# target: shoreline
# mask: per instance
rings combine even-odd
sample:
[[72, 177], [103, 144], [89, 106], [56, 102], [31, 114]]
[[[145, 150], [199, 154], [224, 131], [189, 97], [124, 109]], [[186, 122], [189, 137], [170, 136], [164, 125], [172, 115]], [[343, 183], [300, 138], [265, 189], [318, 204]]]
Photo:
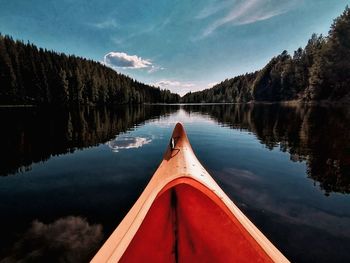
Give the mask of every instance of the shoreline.
[[291, 100], [289, 101], [260, 101], [238, 102], [211, 102], [189, 103], [144, 103], [144, 105], [181, 105], [234, 105], [255, 105], [253, 104], [262, 105], [272, 105], [277, 104], [289, 106], [298, 106], [302, 105], [319, 106], [345, 106], [350, 104], [350, 102], [344, 102], [323, 100], [321, 101], [309, 101], [309, 102], [297, 100]]
[[[87, 107], [85, 106], [92, 107], [108, 107], [129, 106], [142, 105], [165, 106], [177, 106], [194, 105], [192, 106], [200, 105], [204, 106], [217, 105], [273, 105], [277, 104], [287, 106], [298, 106], [302, 105], [311, 106], [346, 106], [350, 105], [350, 102], [341, 101], [330, 101], [326, 100], [318, 101], [310, 101], [308, 102], [296, 100], [291, 100], [289, 101], [261, 101], [239, 102], [212, 102], [190, 103], [151, 103], [129, 104], [103, 105], [80, 105], [77, 107]], [[72, 106], [58, 105], [41, 105], [25, 104], [11, 105], [8, 104], [4, 105], [0, 105], [0, 109], [3, 108], [30, 108], [51, 107], [70, 107]]]
[[0, 108], [30, 108], [39, 107], [36, 105], [31, 105], [19, 104], [17, 105], [0, 105]]

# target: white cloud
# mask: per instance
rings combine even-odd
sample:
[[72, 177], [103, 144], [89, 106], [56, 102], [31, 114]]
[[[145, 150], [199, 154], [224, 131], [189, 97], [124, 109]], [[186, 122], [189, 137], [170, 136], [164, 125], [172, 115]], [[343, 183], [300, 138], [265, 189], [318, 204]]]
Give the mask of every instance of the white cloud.
[[154, 86], [158, 86], [162, 88], [171, 87], [169, 86], [176, 87], [185, 87], [187, 88], [196, 86], [192, 83], [185, 83], [178, 81], [166, 80], [162, 80], [153, 84]]
[[160, 81], [153, 83], [151, 83], [151, 85], [165, 89], [168, 89], [173, 92], [180, 94], [181, 96], [193, 90], [194, 89], [196, 89], [196, 85], [192, 83], [187, 82], [183, 82], [174, 80], [160, 80]]
[[114, 68], [129, 68], [134, 69], [151, 68], [152, 70], [152, 63], [148, 60], [142, 59], [142, 58], [135, 55], [129, 55], [123, 52], [110, 52], [104, 56], [104, 64]]
[[162, 70], [166, 69], [164, 67], [156, 66], [157, 65], [152, 65], [148, 71], [148, 73], [152, 73]]
[[212, 88], [214, 86], [218, 84], [218, 82], [210, 82], [212, 83], [208, 83], [207, 86], [208, 88]]
[[[236, 25], [241, 25], [254, 23], [260, 21], [266, 20], [275, 16], [277, 16], [287, 12], [296, 7], [296, 5], [303, 0], [278, 1], [276, 0], [241, 0], [234, 2], [234, 4], [228, 13], [224, 16], [217, 19], [204, 30], [202, 37], [208, 36], [217, 29], [222, 26], [227, 24]], [[218, 11], [213, 10], [212, 14], [214, 14]]]
[[188, 93], [189, 92], [194, 92], [198, 91], [215, 86], [219, 82], [212, 82], [208, 83], [204, 82], [184, 82], [176, 80], [172, 80], [164, 79], [159, 81], [151, 83], [149, 84], [158, 87], [159, 87], [163, 89], [167, 89], [178, 94], [182, 96]]

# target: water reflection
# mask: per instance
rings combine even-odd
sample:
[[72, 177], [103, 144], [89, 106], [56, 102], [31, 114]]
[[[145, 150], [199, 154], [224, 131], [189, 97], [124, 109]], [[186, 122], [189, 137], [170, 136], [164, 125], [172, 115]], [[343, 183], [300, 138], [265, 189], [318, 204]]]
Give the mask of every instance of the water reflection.
[[[46, 255], [65, 255], [66, 262], [83, 262], [96, 252], [98, 245], [86, 244], [88, 240], [100, 240], [100, 236], [108, 237], [129, 210], [144, 189], [160, 161], [176, 121], [183, 121], [197, 156], [226, 193], [287, 257], [296, 262], [312, 262], [349, 261], [350, 232], [348, 227], [350, 221], [349, 184], [349, 148], [350, 114], [348, 108], [264, 105], [222, 105], [184, 106], [152, 106], [122, 107], [116, 109], [83, 108], [69, 111], [56, 111], [33, 109], [0, 109], [1, 120], [6, 124], [0, 130], [1, 153], [0, 170], [1, 175], [17, 174], [0, 177], [0, 204], [1, 218], [0, 259], [12, 262], [22, 260], [45, 261]], [[88, 233], [87, 238], [76, 242], [91, 248], [75, 255], [68, 243], [72, 235], [74, 241], [81, 232]], [[45, 254], [49, 246], [58, 246], [57, 250], [50, 250]], [[30, 169], [24, 173], [15, 173], [24, 169]], [[59, 240], [51, 236], [58, 232]], [[316, 188], [306, 176], [315, 181]], [[36, 259], [34, 251], [39, 251]], [[60, 227], [67, 230], [66, 235]], [[80, 216], [73, 219], [70, 215]]]
[[118, 135], [114, 140], [110, 140], [107, 144], [112, 150], [114, 152], [119, 152], [120, 150], [127, 149], [140, 148], [143, 146], [152, 142], [152, 140], [151, 138], [139, 137], [135, 137], [123, 135]]
[[[189, 114], [198, 113], [202, 115], [209, 115], [220, 123], [235, 129], [247, 130], [255, 134], [262, 144], [271, 149], [278, 147], [281, 151], [289, 152], [291, 161], [307, 161], [307, 176], [314, 180], [327, 195], [332, 192], [350, 193], [350, 110], [346, 108], [300, 106], [256, 105], [184, 105], [183, 107]], [[111, 149], [116, 152], [122, 149], [137, 148], [150, 143], [153, 139], [149, 137], [130, 137], [120, 134], [137, 125], [146, 121], [176, 112], [179, 106], [137, 106], [135, 107], [122, 107], [115, 109], [82, 108], [78, 110], [65, 111], [16, 109], [0, 109], [0, 117], [2, 122], [7, 124], [0, 130], [0, 153], [2, 160], [0, 167], [0, 176], [30, 170], [32, 163], [48, 160], [52, 156], [73, 152], [77, 149], [85, 148], [106, 142]], [[181, 116], [181, 110], [179, 114], [174, 114], [174, 124]], [[163, 124], [169, 127], [169, 119]], [[159, 120], [159, 126], [163, 121]]]
[[262, 144], [271, 149], [278, 147], [281, 151], [290, 153], [290, 159], [293, 161], [306, 161], [307, 165], [307, 175], [318, 183], [320, 188], [324, 190], [326, 195], [332, 192], [350, 193], [350, 108], [338, 107], [286, 106], [274, 105], [253, 105], [249, 105], [195, 106], [185, 106], [184, 108], [190, 112], [199, 112], [202, 114], [208, 114], [222, 124], [237, 129], [247, 130], [255, 134]]
[[75, 150], [93, 146], [103, 143], [113, 138], [120, 133], [124, 132], [150, 119], [169, 114], [177, 109], [177, 107], [153, 106], [132, 106], [128, 107], [120, 107], [112, 109], [102, 108], [82, 108], [68, 111], [66, 110], [34, 109], [0, 109], [0, 118], [5, 125], [0, 130], [0, 155], [2, 158], [0, 165], [0, 175], [6, 175], [31, 170], [31, 164], [47, 160], [52, 156], [74, 152]]
[[102, 226], [100, 225], [90, 225], [85, 218], [70, 216], [69, 217], [61, 218], [51, 223], [47, 224], [41, 222], [37, 220], [33, 221], [31, 226], [14, 245], [10, 253], [12, 255], [3, 259], [0, 261], [4, 263], [21, 262], [88, 262], [93, 255], [92, 253], [101, 246], [101, 242], [103, 237]]

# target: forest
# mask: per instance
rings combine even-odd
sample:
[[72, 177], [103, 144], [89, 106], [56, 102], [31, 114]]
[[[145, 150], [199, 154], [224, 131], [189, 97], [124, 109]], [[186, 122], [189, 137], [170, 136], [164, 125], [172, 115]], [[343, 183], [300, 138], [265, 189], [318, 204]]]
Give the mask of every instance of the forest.
[[266, 66], [262, 69], [253, 73], [249, 73], [225, 80], [211, 88], [197, 92], [188, 93], [182, 98], [182, 102], [187, 103], [216, 102], [243, 102], [266, 101], [271, 102], [295, 100], [302, 102], [325, 101], [332, 101], [350, 103], [350, 8], [346, 7], [343, 13], [337, 18], [336, 18], [331, 26], [327, 36], [313, 34], [304, 49], [298, 48], [292, 56], [285, 50], [279, 55], [271, 59]]
[[25, 43], [0, 34], [0, 105], [61, 105], [65, 106], [88, 105], [101, 105], [155, 103], [182, 103], [223, 102], [229, 103], [236, 102], [259, 102], [297, 101], [306, 102], [323, 101], [350, 102], [350, 8], [346, 7], [343, 13], [333, 21], [327, 36], [313, 34], [304, 49], [300, 47], [291, 55], [286, 51], [271, 59], [263, 69], [225, 80], [211, 88], [201, 91], [188, 93], [182, 97], [169, 91], [141, 83], [110, 68], [98, 62], [37, 47], [29, 42]]
[[158, 88], [141, 83], [127, 76], [118, 73], [114, 70], [97, 62], [74, 56], [56, 52], [37, 47], [30, 43], [24, 43], [21, 41], [15, 41], [9, 36], [2, 36], [0, 33], [0, 105], [55, 105], [66, 106], [89, 105], [135, 104], [144, 103], [175, 103], [179, 101], [180, 96], [172, 93], [168, 90], [162, 90]]

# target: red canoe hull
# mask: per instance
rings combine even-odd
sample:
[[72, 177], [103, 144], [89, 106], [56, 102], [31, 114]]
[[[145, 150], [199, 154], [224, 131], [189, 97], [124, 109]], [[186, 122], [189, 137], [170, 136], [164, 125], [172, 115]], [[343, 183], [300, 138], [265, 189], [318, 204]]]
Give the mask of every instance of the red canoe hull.
[[123, 262], [226, 262], [272, 262], [271, 258], [260, 248], [255, 241], [245, 230], [242, 226], [226, 207], [222, 205], [222, 201], [211, 191], [193, 179], [185, 178], [180, 178], [168, 184], [165, 188], [157, 197], [140, 227], [120, 261]]
[[183, 126], [179, 122], [172, 133], [171, 142], [166, 151], [160, 165], [140, 197], [126, 216], [92, 260], [93, 263], [108, 262], [261, 262], [289, 262], [278, 250], [254, 225], [227, 196], [197, 159], [190, 144]]

